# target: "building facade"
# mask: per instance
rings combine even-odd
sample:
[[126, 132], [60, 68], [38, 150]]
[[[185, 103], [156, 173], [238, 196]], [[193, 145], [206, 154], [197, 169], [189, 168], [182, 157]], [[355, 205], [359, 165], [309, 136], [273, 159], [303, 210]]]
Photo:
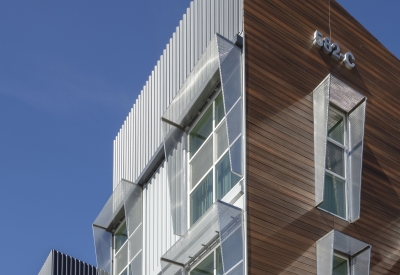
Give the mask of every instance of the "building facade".
[[400, 273], [400, 171], [400, 126], [400, 113], [397, 108], [400, 92], [400, 62], [335, 1], [304, 1], [194, 0], [190, 5], [127, 117], [114, 142], [114, 191], [94, 222], [93, 229], [98, 268], [116, 275], [139, 274], [336, 274], [355, 275]]
[[77, 259], [55, 250], [51, 250], [46, 260], [38, 274], [39, 275], [109, 275], [109, 273], [99, 269], [94, 266], [88, 264]]

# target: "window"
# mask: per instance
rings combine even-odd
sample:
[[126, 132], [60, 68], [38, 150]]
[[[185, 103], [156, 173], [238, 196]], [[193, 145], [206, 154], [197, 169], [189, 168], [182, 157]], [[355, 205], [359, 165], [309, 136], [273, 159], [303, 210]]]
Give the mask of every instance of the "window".
[[190, 176], [189, 183], [190, 226], [194, 224], [209, 208], [216, 200], [221, 199], [239, 182], [240, 177], [232, 173], [230, 164], [226, 126], [226, 120], [224, 116], [223, 98], [223, 94], [219, 93], [215, 98], [205, 109], [189, 133], [189, 172]]
[[190, 271], [189, 275], [202, 275], [206, 274], [213, 275], [222, 275], [223, 273], [222, 261], [221, 250], [219, 246], [217, 249], [216, 249], [207, 256], [198, 264]]
[[366, 98], [362, 95], [335, 77], [328, 75], [313, 92], [314, 132], [314, 154], [315, 176], [315, 199], [316, 205], [321, 209], [346, 220], [350, 222], [357, 220], [360, 216], [361, 183], [362, 177], [363, 145], [366, 104]]
[[[129, 218], [128, 220], [125, 216], [125, 220], [119, 224], [113, 234], [113, 273], [111, 274], [118, 275], [130, 275], [134, 274], [133, 270], [139, 274], [141, 274], [142, 253], [142, 239], [143, 239], [141, 222], [137, 227], [133, 222], [129, 223]], [[128, 229], [128, 225], [132, 226], [136, 226], [135, 230], [129, 235]]]
[[333, 230], [317, 241], [316, 249], [317, 257], [317, 275], [365, 275], [369, 274], [370, 262], [371, 246], [363, 242], [335, 230]]
[[[244, 215], [243, 210], [228, 203], [221, 201], [216, 201], [210, 208], [194, 225], [190, 227], [187, 233], [179, 238], [175, 244], [161, 257], [161, 261], [163, 270], [163, 274], [214, 274], [213, 269], [219, 275], [222, 269], [226, 272], [222, 273], [231, 275], [236, 274], [244, 274], [244, 242], [243, 221]], [[208, 256], [213, 250], [216, 256]]]
[[114, 234], [113, 239], [113, 245], [114, 269], [113, 267], [114, 273], [112, 274], [119, 275], [126, 275], [130, 274], [128, 268], [128, 235], [126, 223], [124, 220], [117, 228], [117, 229]]
[[346, 199], [347, 187], [346, 183], [347, 167], [347, 147], [348, 141], [347, 132], [347, 121], [345, 113], [330, 105], [329, 109], [326, 153], [325, 172], [325, 181], [323, 201], [319, 207], [345, 219], [347, 218], [347, 204]]
[[334, 253], [333, 264], [333, 275], [349, 275], [349, 258], [345, 256], [343, 256], [338, 253]]
[[95, 243], [96, 259], [99, 268], [111, 275], [126, 275], [130, 274], [132, 266], [136, 274], [141, 274], [142, 268], [142, 245], [143, 241], [142, 210], [142, 186], [125, 180], [121, 180], [114, 190], [96, 219], [93, 224], [93, 234]]
[[[224, 150], [226, 148], [215, 143], [224, 139], [217, 139], [218, 133], [227, 136], [229, 154], [230, 170], [241, 178], [244, 174], [243, 128], [243, 94], [242, 49], [228, 39], [216, 34], [167, 108], [161, 118], [164, 137], [164, 148], [170, 196], [172, 219], [174, 233], [181, 236], [185, 234], [190, 226], [209, 206], [211, 201], [215, 201], [217, 197], [221, 197], [230, 188], [228, 183], [217, 186], [216, 163], [223, 158], [224, 152], [215, 160], [216, 149]], [[211, 116], [211, 134], [207, 118], [199, 123], [199, 127], [194, 130], [193, 124], [198, 115], [199, 109], [204, 116], [207, 110], [202, 108], [206, 100], [212, 101]], [[233, 187], [223, 199], [230, 203], [238, 199], [243, 192], [239, 183]], [[218, 92], [219, 89], [223, 95], [219, 98], [219, 102], [214, 102], [210, 95]], [[218, 173], [219, 179], [229, 180], [229, 175]], [[192, 207], [193, 215], [191, 213], [191, 194], [193, 203], [198, 209]], [[228, 131], [222, 130], [224, 122]], [[226, 164], [222, 164], [217, 168], [225, 168]], [[189, 136], [192, 129], [192, 138]], [[198, 139], [193, 137], [197, 134]], [[212, 184], [213, 190], [209, 188]], [[188, 143], [192, 140], [192, 144]], [[212, 170], [212, 174], [208, 175]]]

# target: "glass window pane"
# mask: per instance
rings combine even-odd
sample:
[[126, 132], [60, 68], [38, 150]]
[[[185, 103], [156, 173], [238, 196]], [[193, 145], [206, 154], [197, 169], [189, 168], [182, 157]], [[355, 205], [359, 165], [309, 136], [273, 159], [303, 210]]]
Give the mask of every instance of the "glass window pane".
[[128, 238], [127, 231], [126, 222], [124, 222], [114, 235], [114, 244], [115, 252], [117, 252], [122, 246], [126, 241]]
[[219, 275], [223, 275], [223, 265], [222, 260], [221, 247], [218, 247], [216, 250], [216, 274]]
[[122, 247], [118, 253], [116, 255], [114, 260], [115, 270], [116, 274], [119, 274], [122, 270], [126, 268], [128, 261], [128, 246], [126, 243], [126, 245]]
[[216, 147], [217, 159], [221, 156], [224, 151], [228, 148], [228, 141], [226, 129], [226, 122], [223, 122], [215, 132], [216, 140]]
[[213, 275], [214, 273], [214, 254], [212, 253], [208, 256], [198, 265], [190, 272], [190, 275], [201, 275], [206, 274]]
[[129, 275], [142, 275], [142, 253], [141, 251], [129, 265]]
[[216, 97], [215, 102], [215, 121], [216, 125], [217, 125], [221, 122], [225, 115], [223, 101], [223, 94], [221, 93]]
[[190, 197], [191, 220], [190, 225], [193, 225], [208, 209], [212, 205], [213, 201], [213, 174], [211, 169], [209, 174], [204, 178], [191, 194]]
[[333, 275], [348, 275], [348, 260], [344, 258], [340, 257], [339, 257], [335, 255], [333, 261]]
[[193, 129], [190, 134], [190, 156], [193, 156], [200, 147], [204, 142], [213, 130], [212, 119], [212, 107], [209, 107]]
[[217, 199], [222, 199], [232, 188], [240, 179], [240, 177], [235, 174], [231, 173], [231, 169], [229, 157], [229, 153], [226, 153], [218, 163], [217, 162], [216, 169], [216, 180], [217, 186], [216, 184]]
[[213, 140], [211, 137], [204, 145], [200, 150], [196, 156], [192, 159], [190, 163], [191, 173], [191, 188], [193, 188], [212, 166], [213, 164]]
[[326, 156], [326, 169], [327, 169], [343, 177], [345, 177], [344, 153], [344, 149], [328, 141], [326, 151], [327, 149]]
[[333, 108], [329, 108], [328, 129], [328, 137], [329, 137], [338, 142], [344, 145], [344, 119], [343, 115], [334, 109]]
[[323, 201], [320, 206], [321, 208], [326, 210], [331, 213], [335, 214], [341, 217], [346, 218], [346, 200], [345, 181], [342, 180], [328, 173], [325, 174], [325, 179], [324, 194]]

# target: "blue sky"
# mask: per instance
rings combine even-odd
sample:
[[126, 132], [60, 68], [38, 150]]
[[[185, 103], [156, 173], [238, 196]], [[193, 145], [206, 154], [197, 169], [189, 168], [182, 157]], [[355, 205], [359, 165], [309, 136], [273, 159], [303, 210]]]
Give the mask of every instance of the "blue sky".
[[[0, 264], [3, 274], [37, 274], [51, 249], [55, 249], [95, 265], [95, 257], [91, 225], [112, 191], [112, 143], [121, 125], [178, 23], [189, 4], [189, 0], [155, 1], [106, 1], [102, 0], [36, 1], [27, 0], [13, 1], [0, 1], [0, 225]], [[383, 6], [381, 0], [359, 1], [340, 0], [339, 2], [392, 52], [400, 58], [398, 28], [400, 24], [400, 2], [396, 0], [387, 0]], [[16, 268], [25, 270], [17, 272]]]

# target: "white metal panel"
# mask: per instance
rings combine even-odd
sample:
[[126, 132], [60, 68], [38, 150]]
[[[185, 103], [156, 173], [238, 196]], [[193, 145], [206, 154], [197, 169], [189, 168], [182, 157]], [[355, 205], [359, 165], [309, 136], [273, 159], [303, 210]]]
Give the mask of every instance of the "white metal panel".
[[172, 225], [171, 214], [169, 210], [169, 191], [168, 193], [166, 170], [164, 164], [162, 164], [149, 181], [143, 188], [143, 197], [144, 213], [143, 217], [144, 227], [144, 235], [145, 267], [145, 274], [150, 275], [157, 275], [161, 270], [160, 257], [178, 240], [177, 236], [173, 234]]
[[[122, 178], [134, 183], [162, 142], [161, 117], [185, 80], [196, 64], [215, 33], [219, 33], [229, 39], [233, 40], [236, 34], [242, 30], [243, 5], [242, 0], [194, 0], [191, 4], [165, 49], [115, 139], [113, 146], [113, 188], [115, 188]], [[143, 246], [144, 250], [143, 257], [144, 274], [158, 274], [161, 270], [160, 257], [179, 239], [173, 232], [170, 208], [170, 202], [166, 171], [163, 163], [144, 187], [143, 194], [143, 219], [144, 231]]]
[[[122, 178], [134, 182], [161, 143], [162, 137], [160, 118], [205, 49], [216, 31], [224, 36], [233, 39], [235, 34], [241, 30], [242, 22], [242, 0], [233, 0], [203, 1], [197, 0], [191, 3], [187, 12], [163, 53], [153, 71], [117, 136], [113, 145], [113, 182], [114, 188]], [[143, 261], [145, 269], [145, 274], [157, 274], [161, 269], [159, 258], [176, 242], [177, 238], [173, 233], [169, 202], [169, 197], [164, 166], [161, 166], [144, 189], [144, 198], [143, 196], [145, 236], [143, 243], [145, 250]]]

